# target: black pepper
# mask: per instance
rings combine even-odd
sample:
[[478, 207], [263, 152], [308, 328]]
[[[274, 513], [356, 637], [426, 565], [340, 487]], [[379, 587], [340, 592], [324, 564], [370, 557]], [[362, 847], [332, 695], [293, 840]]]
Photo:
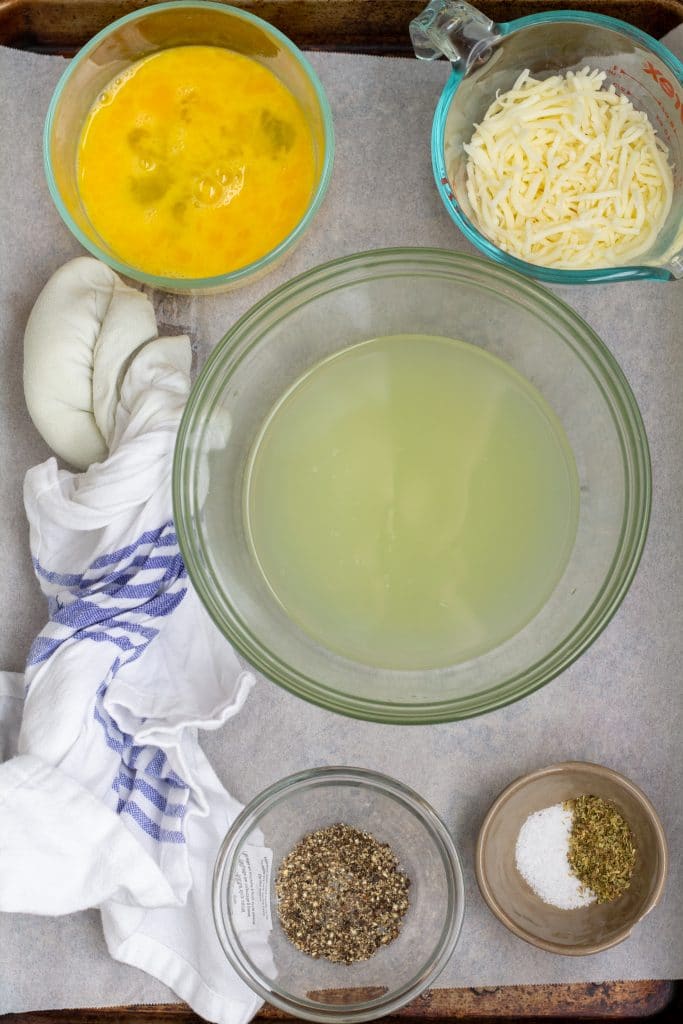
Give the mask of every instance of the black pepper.
[[396, 939], [409, 906], [408, 891], [411, 882], [400, 869], [397, 858], [387, 843], [381, 843], [370, 834], [342, 823], [338, 823], [305, 835], [282, 861], [275, 882], [278, 916], [286, 935], [295, 946], [312, 957], [349, 964], [368, 959], [380, 948]]

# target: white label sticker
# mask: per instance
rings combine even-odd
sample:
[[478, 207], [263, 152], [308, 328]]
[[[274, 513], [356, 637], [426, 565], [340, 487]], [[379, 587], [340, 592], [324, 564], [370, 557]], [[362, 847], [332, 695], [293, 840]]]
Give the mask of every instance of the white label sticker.
[[251, 930], [272, 930], [272, 921], [270, 905], [270, 885], [272, 861], [272, 850], [264, 847], [246, 846], [241, 851], [235, 871], [231, 895], [233, 919], [236, 930], [240, 931]]

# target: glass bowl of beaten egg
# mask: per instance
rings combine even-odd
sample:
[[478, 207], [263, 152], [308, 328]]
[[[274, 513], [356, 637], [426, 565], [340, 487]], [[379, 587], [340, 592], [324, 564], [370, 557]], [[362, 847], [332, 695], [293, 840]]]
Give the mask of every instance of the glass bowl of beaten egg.
[[466, 238], [485, 255], [507, 267], [546, 282], [572, 284], [639, 279], [669, 280], [683, 276], [683, 64], [663, 45], [635, 27], [611, 17], [580, 11], [547, 12], [497, 24], [463, 0], [432, 0], [410, 26], [416, 56], [430, 61], [445, 54], [451, 62], [450, 74], [436, 108], [431, 137], [432, 166], [437, 190], [450, 217]]
[[[316, 767], [279, 780], [251, 800], [231, 826], [219, 850], [214, 871], [212, 900], [216, 931], [228, 961], [243, 980], [264, 999], [298, 1019], [338, 1022], [364, 1022], [395, 1012], [434, 983], [456, 948], [465, 910], [464, 882], [458, 854], [447, 828], [424, 798], [396, 779], [359, 767]], [[374, 907], [382, 901], [382, 882], [374, 868], [359, 871], [346, 859], [346, 871], [331, 863], [334, 846], [322, 858], [329, 870], [330, 896], [317, 895], [324, 909], [307, 929], [312, 942], [300, 944], [280, 916], [284, 862], [305, 836], [341, 825], [365, 834], [389, 850], [407, 881], [407, 903], [398, 932], [386, 945], [380, 941], [385, 929], [378, 916], [375, 935], [380, 940], [373, 953], [366, 949], [362, 957], [342, 959], [344, 947], [318, 952], [316, 938], [336, 920], [336, 927], [347, 936], [351, 918], [359, 933], [368, 928], [368, 917], [353, 906], [355, 883], [367, 879], [367, 897]], [[338, 916], [335, 895], [351, 875], [352, 882], [347, 888], [345, 914]], [[299, 916], [304, 919], [315, 896], [309, 896]], [[334, 934], [329, 946], [342, 945]], [[315, 873], [315, 856], [310, 871]]]
[[99, 32], [75, 57], [60, 80], [49, 107], [44, 134], [44, 162], [49, 190], [64, 222], [86, 249], [124, 275], [156, 288], [174, 291], [213, 291], [239, 285], [268, 270], [291, 249], [309, 227], [323, 199], [332, 171], [334, 140], [331, 113], [322, 86], [306, 58], [282, 33], [254, 15], [217, 2], [163, 3], [135, 11]]
[[470, 717], [520, 699], [557, 676], [593, 642], [618, 608], [636, 571], [648, 528], [651, 485], [648, 445], [637, 403], [613, 355], [589, 327], [568, 306], [533, 282], [482, 259], [429, 248], [375, 250], [332, 261], [290, 281], [254, 306], [222, 339], [193, 387], [179, 430], [174, 465], [174, 514], [181, 548], [192, 583], [217, 625], [247, 661], [290, 692], [329, 709], [359, 718], [396, 723], [428, 723]]

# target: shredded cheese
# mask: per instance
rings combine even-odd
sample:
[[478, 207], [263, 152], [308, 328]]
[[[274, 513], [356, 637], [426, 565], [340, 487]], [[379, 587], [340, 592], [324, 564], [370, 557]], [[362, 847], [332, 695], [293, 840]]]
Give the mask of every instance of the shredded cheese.
[[528, 262], [548, 267], [577, 269], [619, 266], [649, 251], [671, 207], [674, 182], [665, 144], [658, 138], [647, 116], [611, 86], [604, 88], [605, 72], [585, 69], [536, 81], [525, 69], [510, 90], [497, 96], [465, 149], [467, 156], [467, 194], [480, 229], [501, 249]]

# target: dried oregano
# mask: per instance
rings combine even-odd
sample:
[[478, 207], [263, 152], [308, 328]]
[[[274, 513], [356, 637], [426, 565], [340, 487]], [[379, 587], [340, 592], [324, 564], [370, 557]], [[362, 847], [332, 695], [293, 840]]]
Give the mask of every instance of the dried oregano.
[[598, 903], [609, 902], [621, 896], [629, 887], [636, 859], [636, 851], [632, 833], [629, 826], [613, 803], [592, 795], [585, 795], [566, 802], [565, 806], [573, 813], [568, 856], [570, 868], [577, 878], [595, 894]]
[[377, 841], [371, 834], [338, 822], [304, 836], [280, 864], [275, 884], [279, 920], [287, 936], [297, 948], [311, 956], [348, 964], [367, 959], [398, 936], [408, 905], [409, 878], [400, 871], [396, 857], [388, 845]]

